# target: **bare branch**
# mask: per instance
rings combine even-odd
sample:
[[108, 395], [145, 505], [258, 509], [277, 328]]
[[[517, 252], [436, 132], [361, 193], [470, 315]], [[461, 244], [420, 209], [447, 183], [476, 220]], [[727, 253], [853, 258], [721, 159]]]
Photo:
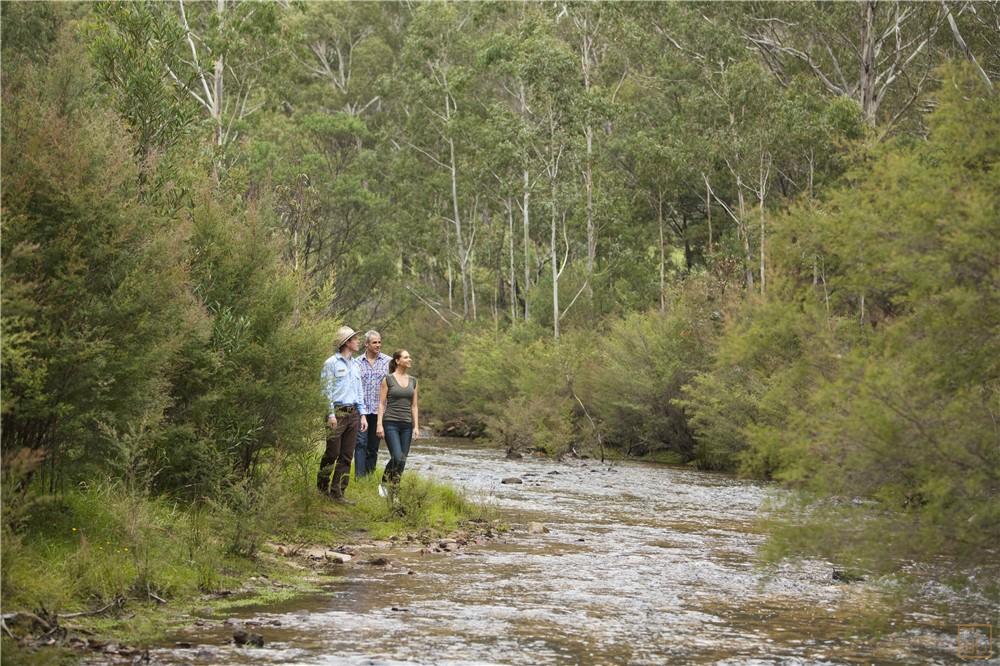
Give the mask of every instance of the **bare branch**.
[[406, 289], [411, 292], [414, 296], [429, 308], [443, 321], [450, 327], [453, 324], [429, 301], [423, 297], [410, 286], [406, 284]]
[[214, 106], [215, 101], [213, 98], [202, 68], [199, 63], [197, 51], [186, 15], [184, 4], [184, 0], [178, 0], [182, 22], [189, 45], [192, 53], [193, 65], [195, 66], [196, 72], [202, 83], [206, 99]]
[[961, 50], [965, 53], [966, 57], [976, 68], [980, 75], [986, 83], [990, 90], [994, 89], [993, 83], [987, 74], [978, 62], [960, 33], [957, 23], [946, 2], [942, 0], [942, 5], [955, 40]]
[[205, 100], [201, 98], [198, 94], [183, 82], [181, 81], [168, 65], [164, 65], [169, 76], [184, 90], [193, 96], [201, 105], [210, 110], [211, 108], [210, 104]]
[[744, 223], [732, 210], [729, 205], [719, 198], [714, 191], [706, 175], [702, 174], [705, 183], [708, 190], [711, 195], [723, 208], [738, 225], [742, 226]]
[[402, 140], [404, 144], [420, 153], [440, 167], [445, 169], [450, 170], [451, 166], [441, 161], [426, 150], [406, 140]]
[[584, 292], [587, 287], [589, 283], [589, 278], [584, 281], [584, 283], [577, 292], [566, 307], [559, 315], [560, 322], [562, 319], [568, 312], [577, 300], [580, 295]]
[[806, 63], [814, 73], [824, 84], [831, 92], [840, 95], [846, 94], [845, 90], [835, 83], [825, 74], [817, 63], [806, 53], [798, 49], [791, 47], [785, 46], [767, 37], [759, 35], [754, 35], [744, 32], [743, 36], [760, 50], [771, 49], [790, 55]]

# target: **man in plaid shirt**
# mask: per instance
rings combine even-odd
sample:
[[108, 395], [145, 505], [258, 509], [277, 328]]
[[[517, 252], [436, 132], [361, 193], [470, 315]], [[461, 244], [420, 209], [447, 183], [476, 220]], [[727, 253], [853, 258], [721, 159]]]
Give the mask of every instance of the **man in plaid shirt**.
[[366, 432], [359, 432], [355, 452], [355, 477], [361, 477], [375, 471], [376, 467], [380, 440], [376, 434], [377, 416], [380, 394], [380, 386], [388, 371], [388, 364], [392, 357], [381, 352], [382, 342], [380, 333], [375, 330], [368, 330], [365, 335], [365, 353], [355, 360], [360, 370], [364, 398], [362, 416], [367, 422], [368, 427]]

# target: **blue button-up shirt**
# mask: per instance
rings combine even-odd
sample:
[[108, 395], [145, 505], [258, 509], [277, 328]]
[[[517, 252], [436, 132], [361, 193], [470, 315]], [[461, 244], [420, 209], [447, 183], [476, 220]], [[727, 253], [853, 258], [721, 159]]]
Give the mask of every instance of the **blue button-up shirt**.
[[380, 384], [388, 372], [388, 364], [392, 357], [380, 352], [378, 356], [374, 362], [369, 362], [365, 353], [355, 360], [360, 369], [364, 401], [364, 408], [361, 413], [368, 414], [377, 414], [380, 397]]
[[364, 400], [359, 366], [351, 360], [346, 359], [338, 352], [325, 361], [321, 375], [321, 382], [324, 393], [328, 401], [328, 415], [333, 413], [337, 405], [354, 405], [361, 413], [364, 408], [363, 400]]

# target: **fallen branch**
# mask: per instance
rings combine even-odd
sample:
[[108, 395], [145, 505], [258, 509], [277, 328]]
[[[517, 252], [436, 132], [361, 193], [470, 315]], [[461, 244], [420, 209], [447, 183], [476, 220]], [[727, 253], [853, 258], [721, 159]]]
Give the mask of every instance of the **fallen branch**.
[[[118, 608], [122, 607], [124, 603], [124, 599], [119, 596], [103, 607], [92, 611], [84, 611], [73, 613], [63, 614], [58, 617], [65, 618], [72, 618], [90, 616], [99, 615], [113, 608]], [[155, 596], [150, 593], [151, 596]]]

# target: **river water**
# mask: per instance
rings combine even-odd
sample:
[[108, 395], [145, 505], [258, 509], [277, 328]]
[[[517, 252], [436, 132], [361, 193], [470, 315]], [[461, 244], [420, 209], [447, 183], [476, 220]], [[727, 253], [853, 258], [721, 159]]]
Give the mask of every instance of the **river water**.
[[[187, 630], [151, 653], [154, 663], [199, 664], [631, 664], [710, 663], [736, 664], [957, 663], [956, 624], [987, 622], [980, 617], [955, 618], [939, 603], [916, 604], [882, 619], [883, 633], [879, 639], [862, 638], [879, 608], [878, 596], [864, 585], [834, 582], [831, 565], [817, 560], [759, 567], [755, 557], [764, 540], [757, 523], [770, 488], [723, 475], [638, 463], [602, 464], [592, 459], [559, 463], [545, 459], [506, 460], [500, 451], [452, 440], [417, 440], [407, 469], [462, 487], [472, 498], [494, 503], [515, 530], [499, 539], [449, 554], [390, 551], [387, 568], [348, 564], [343, 579], [328, 585], [324, 591], [266, 608], [250, 608], [230, 616], [266, 638], [263, 649], [232, 646], [233, 626], [216, 621]], [[531, 534], [522, 526], [541, 522], [549, 532]], [[523, 484], [501, 484], [504, 477], [519, 477]], [[181, 640], [193, 647], [174, 647]]]

